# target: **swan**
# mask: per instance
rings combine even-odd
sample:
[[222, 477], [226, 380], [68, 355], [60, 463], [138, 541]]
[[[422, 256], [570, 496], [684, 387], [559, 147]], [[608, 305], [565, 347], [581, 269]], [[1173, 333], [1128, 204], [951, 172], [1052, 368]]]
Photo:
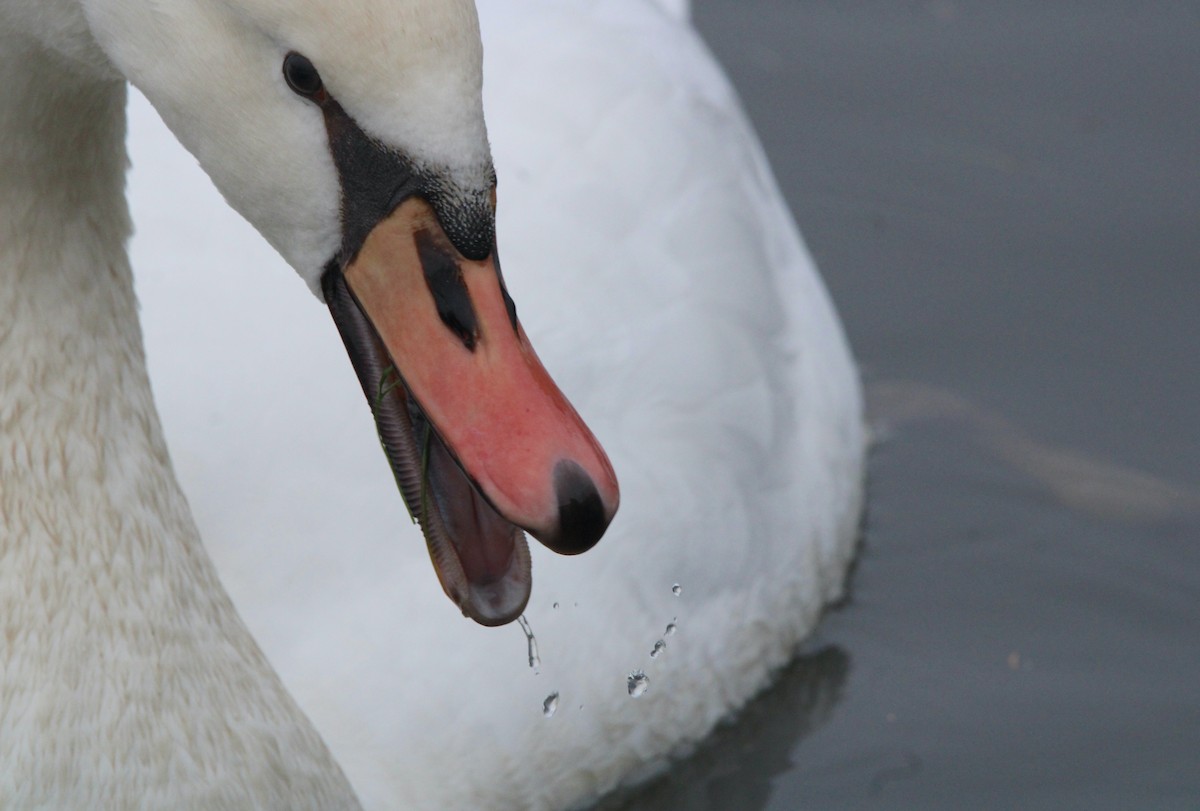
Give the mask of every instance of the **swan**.
[[[570, 808], [655, 772], [761, 688], [840, 590], [859, 519], [864, 444], [859, 386], [840, 325], [729, 86], [674, 3], [494, 0], [480, 4], [487, 131], [478, 112], [478, 29], [470, 2], [357, 0], [339, 4], [253, 0], [165, 5], [135, 0], [12, 0], [0, 8], [0, 313], [0, 790], [11, 807]], [[445, 594], [476, 615], [488, 610], [432, 577], [422, 536], [405, 511], [335, 326], [311, 302], [326, 297], [318, 276], [343, 239], [328, 133], [311, 97], [307, 64], [284, 61], [300, 54], [360, 128], [425, 166], [442, 166], [455, 182], [423, 192], [486, 233], [492, 162], [498, 179], [495, 237], [523, 330], [621, 474], [621, 507], [606, 535], [583, 559], [530, 551], [535, 578], [501, 592], [500, 620], [525, 605], [541, 657], [519, 633], [463, 620]], [[138, 284], [154, 387], [152, 396], [124, 242], [130, 226], [124, 196], [125, 79], [146, 95], [130, 102]], [[282, 265], [229, 210], [232, 205], [308, 284], [286, 284]], [[166, 148], [158, 115], [214, 181], [223, 201], [184, 154]], [[578, 463], [605, 490], [602, 450]], [[627, 677], [640, 671], [650, 687], [632, 699]]]

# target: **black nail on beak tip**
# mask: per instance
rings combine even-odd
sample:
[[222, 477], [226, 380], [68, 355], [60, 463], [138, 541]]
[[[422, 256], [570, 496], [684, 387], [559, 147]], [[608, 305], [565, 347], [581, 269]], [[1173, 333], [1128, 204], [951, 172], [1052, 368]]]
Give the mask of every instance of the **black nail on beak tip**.
[[559, 505], [558, 531], [552, 539], [543, 541], [547, 547], [560, 554], [573, 555], [582, 553], [593, 547], [601, 538], [610, 523], [601, 498], [589, 475], [575, 461], [563, 460], [556, 465], [554, 475], [556, 493]]

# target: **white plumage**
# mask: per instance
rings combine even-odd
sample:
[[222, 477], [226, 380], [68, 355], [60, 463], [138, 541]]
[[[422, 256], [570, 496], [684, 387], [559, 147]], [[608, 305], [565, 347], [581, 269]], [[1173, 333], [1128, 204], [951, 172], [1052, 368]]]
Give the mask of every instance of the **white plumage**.
[[[485, 108], [498, 177], [500, 257], [523, 322], [546, 365], [609, 451], [623, 485], [622, 511], [598, 547], [580, 558], [561, 558], [534, 549], [534, 592], [528, 611], [542, 659], [536, 675], [526, 664], [526, 642], [517, 628], [485, 629], [459, 617], [438, 588], [418, 530], [411, 526], [376, 441], [372, 422], [328, 316], [253, 231], [228, 209], [140, 97], [131, 101], [131, 202], [139, 233], [131, 245], [154, 389], [175, 467], [224, 584], [254, 637], [326, 741], [367, 808], [553, 809], [574, 806], [658, 768], [760, 689], [839, 591], [853, 545], [862, 495], [863, 430], [859, 386], [840, 326], [731, 89], [687, 22], [644, 0], [480, 0], [485, 54]], [[644, 669], [651, 688], [637, 700], [627, 695], [626, 675]], [[556, 715], [543, 717], [543, 700], [560, 694]], [[665, 637], [666, 651], [652, 660], [649, 651]]]

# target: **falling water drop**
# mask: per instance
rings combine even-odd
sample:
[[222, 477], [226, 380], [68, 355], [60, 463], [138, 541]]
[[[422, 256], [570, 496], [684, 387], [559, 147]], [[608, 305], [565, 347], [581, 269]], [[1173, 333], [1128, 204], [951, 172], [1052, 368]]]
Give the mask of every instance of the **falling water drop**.
[[543, 711], [544, 717], [549, 718], [553, 717], [558, 708], [559, 698], [559, 694], [557, 691], [552, 693], [544, 700], [543, 707]]
[[681, 595], [682, 591], [681, 584], [675, 583], [672, 587], [671, 591], [673, 595], [677, 597]]
[[541, 663], [536, 640], [526, 616], [522, 615], [518, 618], [518, 622], [527, 640], [527, 645], [528, 661], [529, 667], [537, 673]]
[[671, 636], [675, 634], [677, 630], [677, 625], [675, 620], [674, 620], [666, 626], [665, 633], [664, 631], [665, 636]]
[[628, 692], [631, 697], [637, 698], [643, 695], [647, 690], [649, 686], [649, 679], [643, 671], [638, 670], [629, 674], [627, 678], [627, 684]]
[[655, 643], [651, 652], [650, 651], [650, 656], [653, 660], [657, 658], [666, 650], [666, 642], [661, 639]]

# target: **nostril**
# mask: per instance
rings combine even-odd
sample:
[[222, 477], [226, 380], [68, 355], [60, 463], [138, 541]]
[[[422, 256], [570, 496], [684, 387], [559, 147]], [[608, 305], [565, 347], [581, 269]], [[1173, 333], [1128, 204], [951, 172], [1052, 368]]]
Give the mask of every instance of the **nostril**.
[[574, 555], [585, 552], [596, 544], [605, 532], [609, 522], [603, 502], [593, 481], [577, 462], [570, 460], [561, 460], [556, 465], [554, 474], [555, 488], [559, 506], [559, 527], [553, 541], [545, 544], [560, 554]]

